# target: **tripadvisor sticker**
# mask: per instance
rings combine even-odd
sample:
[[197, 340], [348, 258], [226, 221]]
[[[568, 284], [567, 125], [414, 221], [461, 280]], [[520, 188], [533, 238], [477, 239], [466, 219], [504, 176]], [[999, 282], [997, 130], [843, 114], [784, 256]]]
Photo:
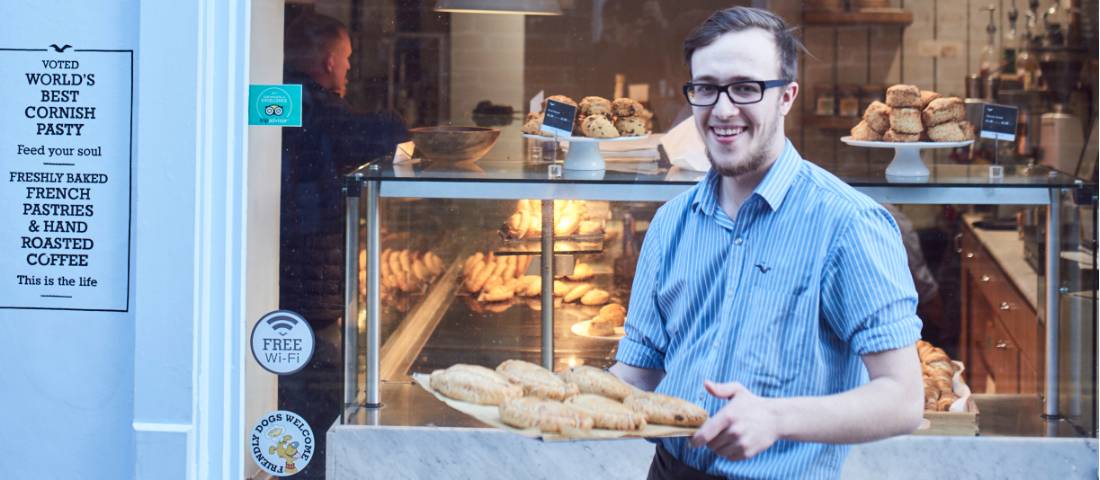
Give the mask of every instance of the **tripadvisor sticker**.
[[303, 418], [292, 412], [280, 410], [267, 414], [256, 423], [249, 436], [251, 456], [257, 465], [274, 476], [282, 477], [294, 475], [304, 469], [309, 463], [314, 453], [315, 445], [313, 432], [310, 426]]

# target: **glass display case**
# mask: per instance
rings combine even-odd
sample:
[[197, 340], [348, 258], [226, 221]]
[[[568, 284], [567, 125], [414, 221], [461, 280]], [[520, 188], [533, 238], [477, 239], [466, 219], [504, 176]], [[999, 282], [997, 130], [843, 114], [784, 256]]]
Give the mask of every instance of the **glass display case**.
[[[492, 366], [512, 357], [541, 364], [553, 370], [579, 364], [611, 366], [622, 326], [592, 325], [604, 305], [618, 303], [627, 308], [633, 271], [649, 220], [662, 203], [692, 187], [704, 174], [645, 159], [609, 163], [606, 171], [590, 172], [561, 169], [560, 151], [556, 162], [534, 161], [520, 149], [499, 148], [477, 163], [459, 164], [425, 160], [395, 164], [389, 159], [368, 163], [346, 177], [348, 250], [347, 265], [347, 317], [360, 319], [345, 326], [346, 376], [344, 420], [352, 423], [417, 424], [467, 424], [471, 422], [420, 403], [401, 405], [416, 396], [401, 389], [413, 374], [464, 362]], [[1002, 179], [989, 179], [987, 166], [933, 164], [927, 181], [889, 182], [876, 165], [841, 179], [881, 203], [900, 205], [935, 205], [964, 212], [957, 220], [960, 229], [950, 248], [964, 270], [977, 246], [969, 244], [975, 219], [996, 217], [977, 213], [982, 208], [1042, 211], [1046, 245], [1077, 245], [1076, 204], [1095, 195], [1096, 186], [1043, 167], [1009, 167]], [[1079, 330], [1093, 315], [1067, 314], [1059, 300], [1066, 292], [1096, 290], [1079, 282], [1090, 274], [1064, 271], [1066, 249], [1046, 249], [1044, 268], [1014, 289], [1028, 291], [1034, 313], [1027, 321], [1034, 332], [1026, 349], [1032, 371], [1027, 389], [1007, 389], [1008, 374], [1000, 374], [1001, 390], [986, 389], [987, 363], [1003, 369], [1005, 363], [970, 354], [965, 346], [944, 345], [955, 356], [975, 365], [969, 379], [979, 397], [995, 410], [982, 415], [1002, 422], [988, 425], [988, 434], [1044, 434], [1040, 414], [1057, 415], [1057, 398], [1066, 381], [1086, 384], [1091, 380], [1057, 374], [1070, 348], [1059, 347], [1060, 329]], [[558, 229], [553, 236], [534, 233], [515, 239], [514, 216], [525, 210], [533, 223], [540, 211], [543, 232], [559, 227], [565, 216], [578, 214], [588, 231]], [[478, 262], [497, 266], [489, 284], [512, 284], [501, 296], [487, 295], [486, 280], [478, 281], [474, 268]], [[967, 305], [971, 290], [946, 282], [938, 294], [949, 305]], [[568, 292], [585, 285], [608, 294], [588, 298]], [[397, 411], [435, 412], [432, 418]], [[970, 319], [961, 319], [961, 332], [969, 332]], [[1081, 305], [1096, 306], [1094, 292]], [[381, 404], [386, 406], [384, 422], [376, 415]], [[1071, 427], [1059, 426], [1065, 436], [1075, 434]], [[1015, 404], [994, 393], [1011, 393]], [[983, 311], [981, 321], [993, 318]]]

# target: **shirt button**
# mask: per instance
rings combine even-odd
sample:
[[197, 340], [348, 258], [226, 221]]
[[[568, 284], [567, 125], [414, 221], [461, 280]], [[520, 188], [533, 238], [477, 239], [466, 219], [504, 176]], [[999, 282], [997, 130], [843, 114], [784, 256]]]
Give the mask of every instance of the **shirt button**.
[[743, 244], [743, 240], [741, 237], [737, 237], [739, 238], [735, 239], [735, 245], [739, 246]]
[[720, 345], [720, 341], [714, 341], [712, 345], [714, 348], [718, 348]]

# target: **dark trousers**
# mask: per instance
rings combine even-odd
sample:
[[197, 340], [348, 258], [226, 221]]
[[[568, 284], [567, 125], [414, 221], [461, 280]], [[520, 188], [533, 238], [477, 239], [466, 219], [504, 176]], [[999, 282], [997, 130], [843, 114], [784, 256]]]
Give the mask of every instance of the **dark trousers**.
[[695, 469], [682, 462], [674, 457], [659, 444], [656, 447], [656, 451], [647, 476], [647, 480], [724, 480], [724, 477], [709, 475], [704, 472]]

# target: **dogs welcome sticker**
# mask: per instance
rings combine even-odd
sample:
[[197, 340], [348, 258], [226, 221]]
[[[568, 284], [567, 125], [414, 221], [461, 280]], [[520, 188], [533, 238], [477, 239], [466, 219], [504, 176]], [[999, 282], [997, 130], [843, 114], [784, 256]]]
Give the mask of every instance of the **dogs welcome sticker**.
[[257, 465], [272, 475], [279, 477], [291, 476], [303, 470], [309, 463], [313, 455], [315, 447], [314, 435], [310, 426], [303, 418], [292, 412], [280, 410], [267, 414], [256, 423], [249, 435], [250, 454]]

